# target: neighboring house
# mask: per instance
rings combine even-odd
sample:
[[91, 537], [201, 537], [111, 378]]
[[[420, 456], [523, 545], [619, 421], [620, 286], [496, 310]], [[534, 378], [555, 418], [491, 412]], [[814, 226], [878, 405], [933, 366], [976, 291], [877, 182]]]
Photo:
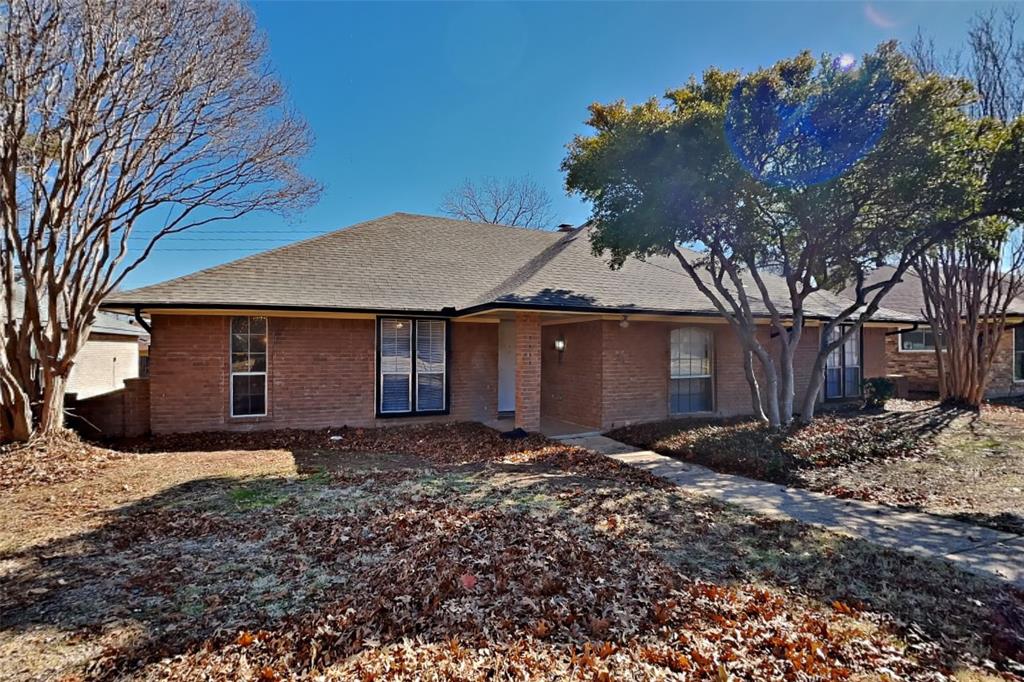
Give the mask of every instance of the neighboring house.
[[124, 380], [139, 377], [143, 354], [148, 346], [148, 335], [132, 317], [105, 311], [98, 311], [87, 341], [76, 358], [69, 377], [67, 392], [75, 394], [79, 400], [120, 389], [124, 386]]
[[[915, 272], [909, 270], [886, 296], [884, 301], [886, 308], [914, 316], [919, 322], [911, 328], [886, 337], [885, 369], [886, 375], [906, 377], [910, 392], [938, 394], [938, 375], [934, 336], [924, 317], [924, 296], [921, 281]], [[1007, 328], [1000, 341], [988, 391], [990, 398], [1024, 394], [1024, 304], [1024, 300], [1016, 299], [1008, 307]], [[895, 268], [883, 266], [870, 273], [866, 280], [868, 284], [890, 279]], [[853, 290], [846, 290], [845, 294], [852, 295]]]
[[[617, 271], [591, 253], [588, 227], [549, 232], [397, 213], [169, 281], [112, 296], [103, 307], [148, 315], [152, 322], [149, 392], [151, 430], [157, 432], [380, 425], [420, 420], [471, 420], [494, 424], [499, 415], [512, 416], [518, 427], [549, 432], [573, 425], [596, 430], [674, 415], [734, 415], [750, 412], [750, 399], [739, 342], [730, 328], [672, 259], [629, 260]], [[884, 374], [884, 334], [913, 318], [886, 309], [829, 359], [825, 397], [832, 400], [859, 395], [861, 377]], [[808, 325], [797, 360], [799, 390], [803, 390], [820, 340], [820, 324], [849, 303], [822, 291], [807, 300]], [[780, 303], [788, 300], [782, 280], [770, 279]], [[762, 339], [772, 344], [766, 318]]]
[[[76, 358], [68, 381], [67, 392], [83, 399], [121, 389], [125, 380], [139, 376], [140, 362], [140, 349], [143, 353], [148, 343], [148, 335], [132, 316], [105, 311], [97, 311], [88, 339]], [[24, 303], [24, 289], [20, 286], [15, 289], [14, 300], [15, 311], [20, 311]]]

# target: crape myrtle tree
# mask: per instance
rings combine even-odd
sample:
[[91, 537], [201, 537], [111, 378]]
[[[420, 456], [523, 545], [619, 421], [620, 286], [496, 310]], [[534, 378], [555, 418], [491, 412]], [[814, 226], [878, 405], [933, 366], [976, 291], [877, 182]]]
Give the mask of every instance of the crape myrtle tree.
[[[595, 133], [574, 138], [563, 163], [568, 189], [593, 201], [593, 250], [618, 268], [628, 257], [646, 258], [656, 254], [671, 256], [737, 334], [742, 345], [755, 414], [775, 428], [792, 422], [798, 402], [801, 421], [812, 420], [828, 355], [858, 332], [913, 262], [925, 250], [984, 216], [1021, 215], [1021, 127], [971, 120], [963, 111], [973, 96], [967, 82], [919, 73], [894, 44], [884, 44], [857, 64], [851, 57], [814, 59], [808, 52], [745, 76], [712, 68], [680, 89], [632, 107], [620, 102], [591, 105], [589, 123]], [[805, 331], [808, 302], [853, 282], [855, 294], [849, 303], [831, 303], [806, 391], [797, 397], [793, 359]], [[895, 265], [891, 278], [867, 284], [866, 273], [884, 261]], [[757, 333], [766, 318], [771, 334]]]
[[[920, 278], [924, 296], [923, 312], [937, 342], [935, 348], [940, 396], [943, 401], [975, 409], [982, 405], [1014, 301], [1024, 293], [1024, 242], [1021, 223], [995, 218], [978, 221], [962, 234], [927, 251], [913, 264]], [[1024, 40], [1017, 28], [1020, 15], [1016, 8], [978, 12], [971, 22], [964, 48], [939, 56], [932, 42], [919, 34], [908, 52], [921, 73], [943, 73], [960, 76], [973, 83], [977, 95], [968, 110], [974, 117], [1010, 121], [1024, 114]]]
[[[10, 0], [0, 4], [0, 206], [3, 244], [0, 271], [4, 281], [0, 318], [0, 425], [6, 440], [24, 440], [34, 432], [46, 436], [62, 428], [65, 384], [101, 301], [150, 254], [160, 239], [201, 225], [262, 210], [287, 211], [301, 208], [316, 197], [319, 187], [300, 173], [296, 164], [312, 145], [306, 124], [287, 108], [283, 88], [266, 66], [266, 46], [249, 8], [231, 0], [200, 0], [157, 2], [146, 0]], [[15, 285], [24, 287], [24, 306], [16, 303]], [[130, 243], [132, 233], [147, 235]]]
[[924, 297], [924, 314], [937, 341], [935, 345], [940, 396], [944, 402], [974, 409], [980, 407], [988, 387], [1012, 306], [1024, 293], [1024, 229], [994, 217], [973, 226], [966, 234], [935, 246], [916, 261], [915, 266], [921, 280]]

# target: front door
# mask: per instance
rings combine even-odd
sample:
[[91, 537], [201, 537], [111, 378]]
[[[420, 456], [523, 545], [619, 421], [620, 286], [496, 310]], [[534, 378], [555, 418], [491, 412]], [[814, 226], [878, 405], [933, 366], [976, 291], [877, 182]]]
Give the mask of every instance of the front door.
[[502, 320], [499, 325], [498, 389], [498, 412], [515, 412], [515, 380], [516, 360], [515, 353], [516, 335], [515, 322], [511, 320]]

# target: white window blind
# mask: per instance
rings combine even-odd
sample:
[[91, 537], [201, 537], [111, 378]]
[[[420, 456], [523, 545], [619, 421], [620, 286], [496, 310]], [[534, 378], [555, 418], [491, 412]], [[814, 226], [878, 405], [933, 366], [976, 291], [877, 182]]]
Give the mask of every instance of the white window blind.
[[416, 320], [416, 365], [417, 387], [416, 410], [421, 411], [444, 410], [445, 386], [445, 361], [446, 357], [445, 338], [445, 322], [441, 320]]
[[670, 331], [670, 413], [677, 414], [710, 411], [712, 407], [711, 390], [711, 337], [708, 331], [697, 328], [681, 328]]
[[380, 399], [380, 409], [381, 413], [396, 412], [407, 412], [411, 410], [412, 344], [411, 319], [382, 319], [380, 325], [380, 370], [381, 376]]

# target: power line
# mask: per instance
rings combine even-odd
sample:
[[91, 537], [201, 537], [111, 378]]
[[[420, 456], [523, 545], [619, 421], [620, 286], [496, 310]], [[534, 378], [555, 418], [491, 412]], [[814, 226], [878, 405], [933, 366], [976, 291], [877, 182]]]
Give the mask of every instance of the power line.
[[[169, 235], [159, 240], [161, 241], [174, 239], [180, 241], [223, 241], [232, 242], [236, 241], [241, 242], [271, 242], [276, 243], [283, 242], [287, 242], [288, 238], [284, 237], [278, 238], [258, 239], [235, 237], [197, 237], [193, 236], [187, 237], [177, 237], [173, 235]], [[150, 241], [150, 237], [139, 237], [131, 236], [128, 240], [146, 241]]]

